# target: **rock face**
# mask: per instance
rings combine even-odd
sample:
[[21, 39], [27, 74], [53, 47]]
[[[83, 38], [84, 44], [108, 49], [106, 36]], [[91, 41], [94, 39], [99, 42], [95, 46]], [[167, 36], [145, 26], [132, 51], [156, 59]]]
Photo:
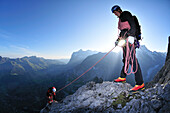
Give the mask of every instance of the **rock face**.
[[167, 62], [170, 58], [170, 36], [167, 38], [169, 39], [168, 50], [166, 60]]
[[[53, 103], [50, 107], [50, 111], [47, 112], [52, 113], [64, 113], [68, 112], [75, 113], [79, 112], [86, 113], [95, 113], [102, 112], [106, 113], [113, 112], [121, 113], [123, 112], [132, 113], [137, 112], [144, 113], [148, 113], [150, 112], [155, 113], [170, 112], [170, 107], [169, 109], [170, 103], [170, 84], [163, 85], [159, 84], [157, 84], [152, 88], [147, 89], [143, 92], [141, 92], [134, 94], [129, 93], [129, 89], [133, 87], [130, 84], [126, 83], [125, 84], [121, 83], [106, 82], [100, 83], [95, 84], [94, 82], [90, 82], [85, 85], [81, 87], [72, 95], [66, 97], [62, 102], [58, 103]], [[45, 113], [45, 109], [41, 109], [41, 113]]]
[[169, 82], [170, 80], [170, 35], [169, 37], [168, 51], [167, 54], [165, 64], [162, 68], [155, 76], [153, 80], [154, 81], [151, 81], [148, 85], [148, 87], [150, 87], [154, 85], [156, 83], [165, 84]]

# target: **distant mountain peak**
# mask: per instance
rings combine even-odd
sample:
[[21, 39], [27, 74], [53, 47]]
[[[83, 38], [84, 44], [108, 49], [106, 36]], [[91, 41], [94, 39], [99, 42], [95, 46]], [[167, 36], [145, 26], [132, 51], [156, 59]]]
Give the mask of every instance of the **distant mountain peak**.
[[75, 65], [79, 64], [86, 58], [91, 55], [98, 53], [97, 51], [93, 51], [89, 50], [84, 51], [81, 49], [79, 50], [75, 52], [74, 51], [69, 62], [68, 61], [69, 66], [70, 64]]
[[77, 52], [82, 52], [84, 50], [81, 49]]
[[141, 45], [139, 49], [146, 51], [151, 52], [145, 45]]
[[25, 56], [21, 58], [28, 58], [35, 59], [40, 58], [42, 57], [32, 56]]

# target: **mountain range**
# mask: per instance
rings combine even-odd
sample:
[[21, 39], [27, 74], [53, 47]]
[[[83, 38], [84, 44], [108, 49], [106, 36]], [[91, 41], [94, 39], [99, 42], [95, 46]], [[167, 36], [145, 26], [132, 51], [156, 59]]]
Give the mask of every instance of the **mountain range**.
[[[0, 100], [4, 103], [0, 103], [0, 109], [5, 112], [7, 110], [11, 112], [34, 112], [38, 109], [42, 108], [45, 105], [46, 101], [45, 95], [48, 87], [54, 86], [58, 88], [58, 89], [64, 86], [69, 83], [84, 72], [93, 65], [101, 58], [107, 53], [92, 51], [88, 50], [88, 51], [79, 50], [79, 51], [73, 53], [71, 58], [67, 64], [64, 63], [59, 60], [52, 60], [41, 58], [35, 56], [12, 59], [4, 57], [0, 57], [0, 91], [1, 89], [0, 96], [2, 97]], [[80, 87], [90, 81], [94, 81], [98, 82], [103, 81], [112, 81], [119, 76], [122, 65], [122, 53], [120, 52], [118, 53], [112, 52], [94, 67], [86, 74], [77, 81], [67, 88], [58, 94], [59, 101], [68, 95], [73, 93]], [[137, 52], [137, 57], [141, 66], [142, 71], [145, 83], [151, 81], [156, 73], [160, 70], [164, 63], [166, 57], [165, 53], [149, 51], [145, 46], [141, 46], [141, 48]], [[135, 84], [133, 75], [129, 75], [126, 80], [132, 85]], [[36, 102], [41, 102], [41, 104], [33, 104]], [[11, 108], [10, 110], [6, 108]], [[31, 108], [34, 106], [34, 109]]]
[[[102, 79], [104, 81], [112, 81], [118, 77], [119, 77], [122, 66], [122, 54], [124, 53], [118, 52], [120, 53], [112, 52], [107, 56], [100, 62], [94, 67], [86, 74], [82, 77], [73, 85], [68, 88], [69, 92], [70, 92], [71, 89], [74, 93], [77, 89], [79, 87], [90, 81], [91, 81], [97, 77], [98, 79]], [[138, 50], [137, 51], [137, 57], [143, 74], [144, 82], [146, 83], [152, 80], [155, 74], [160, 70], [163, 65], [165, 61], [166, 55], [165, 53], [157, 52], [153, 52], [148, 50], [145, 46], [140, 46], [142, 47]], [[93, 65], [107, 53], [102, 53], [100, 52], [89, 56], [85, 59], [78, 65], [74, 68], [63, 73], [62, 74], [66, 76], [67, 80], [66, 80], [68, 84], [70, 82], [80, 75]], [[134, 75], [130, 74], [132, 75], [127, 76], [127, 82], [131, 84], [131, 85], [135, 85]], [[70, 87], [74, 87], [75, 88], [70, 88]], [[72, 89], [76, 88], [75, 89], [75, 90]]]

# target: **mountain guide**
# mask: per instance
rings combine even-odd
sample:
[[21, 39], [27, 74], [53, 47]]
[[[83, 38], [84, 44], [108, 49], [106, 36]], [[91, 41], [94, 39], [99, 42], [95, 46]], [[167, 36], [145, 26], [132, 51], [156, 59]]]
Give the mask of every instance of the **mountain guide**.
[[[120, 7], [118, 5], [114, 5], [111, 10], [119, 19], [118, 26], [119, 31], [120, 29], [120, 33], [118, 38], [115, 43], [115, 45], [119, 45], [118, 43], [124, 40], [125, 44], [121, 44], [121, 46], [123, 50], [123, 60], [122, 60], [124, 64], [121, 71], [120, 77], [114, 80], [114, 82], [126, 82], [126, 76], [131, 74], [131, 73], [135, 74], [135, 78], [136, 84], [131, 90], [130, 88], [130, 92], [136, 92], [140, 90], [144, 90], [144, 83], [140, 66], [137, 60], [136, 55], [136, 51], [135, 49], [140, 47], [139, 42], [139, 41], [141, 38], [141, 33], [140, 26], [136, 17], [137, 16], [132, 16], [132, 14], [128, 11], [122, 11]], [[128, 74], [129, 64], [131, 65], [131, 72], [129, 73]], [[132, 72], [133, 71], [135, 72]]]
[[56, 99], [56, 88], [54, 87], [50, 87], [47, 92], [46, 94], [48, 102], [47, 107], [46, 105], [46, 109], [50, 109], [49, 108], [53, 102], [57, 102]]

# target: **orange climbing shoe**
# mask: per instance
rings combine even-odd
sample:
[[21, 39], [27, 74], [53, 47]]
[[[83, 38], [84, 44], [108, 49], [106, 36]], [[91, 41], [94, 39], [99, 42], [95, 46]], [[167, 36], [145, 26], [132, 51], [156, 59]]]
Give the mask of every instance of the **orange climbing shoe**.
[[134, 92], [134, 93], [139, 91], [143, 91], [145, 89], [144, 84], [144, 83], [141, 85], [134, 85], [136, 86], [131, 89], [130, 88], [130, 92]]
[[116, 79], [115, 78], [114, 82], [120, 82], [125, 83], [126, 82], [126, 78], [122, 78], [120, 77]]

